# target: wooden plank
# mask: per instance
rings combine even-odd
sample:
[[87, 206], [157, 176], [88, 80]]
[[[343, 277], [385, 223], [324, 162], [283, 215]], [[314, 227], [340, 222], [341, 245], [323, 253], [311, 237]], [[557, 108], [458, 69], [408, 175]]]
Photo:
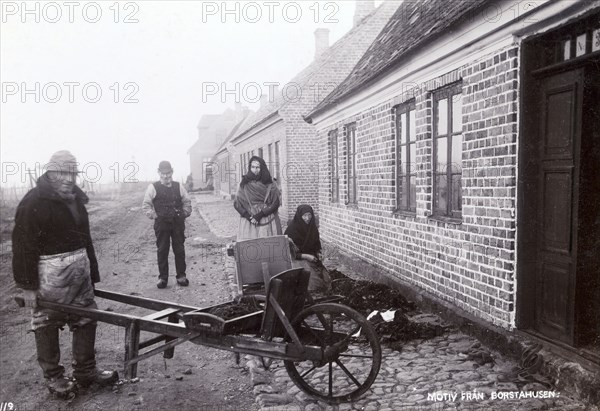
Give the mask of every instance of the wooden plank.
[[76, 314], [80, 316], [93, 319], [99, 321], [121, 326], [126, 327], [128, 326], [130, 322], [138, 319], [138, 317], [125, 314], [122, 314], [96, 309], [76, 306], [63, 304], [41, 300], [38, 300], [38, 305], [44, 308], [48, 308], [53, 310], [70, 314]]
[[[169, 359], [173, 358], [174, 354], [174, 347], [175, 345], [172, 347], [164, 351], [163, 358]], [[169, 324], [170, 323], [177, 323], [179, 322], [179, 318], [174, 314], [173, 314], [168, 317]], [[167, 336], [165, 341], [168, 345], [173, 339], [174, 341], [174, 337]], [[189, 338], [188, 337], [185, 341], [189, 340]]]
[[[167, 308], [165, 309], [145, 316], [141, 318], [143, 319], [152, 320], [158, 320], [172, 315], [180, 311], [179, 309], [175, 308]], [[175, 321], [171, 321], [169, 322], [173, 322]]]
[[269, 283], [271, 277], [269, 267], [269, 263], [267, 262], [262, 262], [262, 272], [265, 290], [266, 290], [266, 288]]
[[125, 362], [125, 368], [135, 366], [137, 367], [137, 363], [142, 360], [149, 358], [164, 351], [173, 350], [175, 346], [190, 340], [188, 337], [184, 338], [179, 337], [161, 346], [132, 358]]
[[158, 334], [168, 335], [174, 337], [185, 337], [193, 334], [193, 330], [188, 330], [183, 323], [169, 323], [161, 321], [144, 319], [139, 317], [83, 307], [75, 306], [39, 300], [38, 305], [45, 308], [49, 308], [53, 310], [81, 316], [99, 321], [126, 327], [133, 321], [138, 322], [140, 330], [152, 332]]
[[276, 297], [272, 294], [269, 295], [269, 300], [272, 305], [272, 307], [275, 311], [281, 322], [288, 334], [301, 352], [303, 351], [303, 346], [298, 336], [291, 325], [285, 314], [283, 310], [275, 298]]
[[166, 340], [167, 336], [163, 335], [160, 335], [139, 343], [139, 349], [142, 349]]
[[120, 293], [98, 289], [96, 289], [94, 294], [98, 297], [128, 304], [154, 310], [162, 310], [168, 308], [177, 308], [184, 312], [200, 309], [198, 307], [188, 306], [166, 301], [156, 300], [143, 297], [128, 295]]
[[139, 348], [139, 340], [140, 334], [139, 325], [137, 321], [133, 321], [126, 327], [125, 340], [125, 349], [124, 368], [125, 378], [130, 379], [136, 377], [137, 373], [137, 363], [130, 364], [130, 361], [138, 356]]
[[229, 335], [223, 336], [198, 335], [198, 337], [190, 340], [192, 342], [200, 345], [212, 347], [223, 350], [284, 360], [295, 361], [321, 361], [323, 358], [323, 349], [319, 346], [302, 346], [302, 352], [299, 351], [295, 345], [282, 342], [265, 341], [254, 337]]
[[234, 244], [235, 250], [234, 254], [236, 262], [238, 287], [243, 290], [245, 285], [249, 284], [264, 283], [262, 263], [267, 262], [271, 273], [276, 274], [292, 268], [292, 259], [290, 253], [290, 244], [287, 236], [283, 235], [264, 237], [254, 239], [239, 241]]
[[[267, 291], [268, 298], [262, 325], [262, 329], [261, 334], [265, 340], [269, 340], [274, 337], [279, 337], [284, 336], [286, 331], [291, 337], [289, 323], [303, 308], [308, 294], [307, 290], [309, 278], [309, 273], [300, 268], [294, 268], [278, 274], [271, 279]], [[272, 303], [273, 297], [281, 311], [277, 311]], [[287, 320], [287, 325], [283, 324]]]

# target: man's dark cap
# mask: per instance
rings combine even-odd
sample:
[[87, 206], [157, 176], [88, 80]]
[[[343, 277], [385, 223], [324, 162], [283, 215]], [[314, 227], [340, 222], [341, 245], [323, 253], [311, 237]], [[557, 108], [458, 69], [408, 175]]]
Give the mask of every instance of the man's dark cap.
[[159, 164], [158, 171], [164, 173], [172, 172], [173, 170], [169, 161], [161, 161]]

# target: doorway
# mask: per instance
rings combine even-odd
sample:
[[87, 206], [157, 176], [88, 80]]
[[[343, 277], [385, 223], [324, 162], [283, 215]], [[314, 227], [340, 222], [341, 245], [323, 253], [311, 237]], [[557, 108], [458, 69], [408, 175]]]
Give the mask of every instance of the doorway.
[[517, 326], [556, 344], [573, 349], [600, 364], [600, 22], [599, 12], [572, 24], [523, 43], [522, 53], [521, 126], [519, 141], [518, 221]]

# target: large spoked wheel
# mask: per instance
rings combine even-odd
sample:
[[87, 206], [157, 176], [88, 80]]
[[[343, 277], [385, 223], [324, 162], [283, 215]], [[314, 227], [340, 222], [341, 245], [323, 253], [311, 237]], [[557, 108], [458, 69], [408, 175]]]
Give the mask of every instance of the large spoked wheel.
[[381, 347], [376, 333], [368, 321], [358, 312], [346, 306], [332, 303], [323, 303], [306, 308], [291, 322], [303, 345], [321, 346], [324, 356], [323, 361], [317, 362], [308, 360], [299, 362], [284, 361], [285, 368], [293, 382], [307, 394], [333, 404], [352, 401], [364, 394], [376, 379], [381, 365]]

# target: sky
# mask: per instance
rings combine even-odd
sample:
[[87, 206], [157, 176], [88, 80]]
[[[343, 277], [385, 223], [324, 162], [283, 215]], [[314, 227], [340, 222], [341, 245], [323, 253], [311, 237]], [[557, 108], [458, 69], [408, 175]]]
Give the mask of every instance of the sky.
[[139, 0], [135, 1], [1, 1], [0, 48], [0, 82], [3, 90], [0, 111], [0, 160], [2, 164], [2, 188], [28, 184], [27, 169], [44, 167], [55, 150], [68, 149], [76, 156], [85, 179], [100, 183], [155, 180], [158, 161], [170, 160], [175, 170], [175, 179], [182, 181], [189, 172], [188, 148], [198, 139], [196, 126], [203, 114], [220, 114], [238, 101], [256, 110], [258, 92], [268, 94], [270, 82], [280, 83], [280, 89], [313, 60], [315, 47], [314, 32], [316, 28], [329, 28], [331, 45], [352, 27], [355, 0], [329, 1], [165, 1]]

